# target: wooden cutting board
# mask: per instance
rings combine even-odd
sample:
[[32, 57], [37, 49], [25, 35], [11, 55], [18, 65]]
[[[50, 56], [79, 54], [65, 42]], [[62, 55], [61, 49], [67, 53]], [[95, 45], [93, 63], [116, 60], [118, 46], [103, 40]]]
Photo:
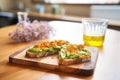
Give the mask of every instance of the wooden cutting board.
[[26, 51], [29, 47], [32, 47], [30, 46], [26, 48], [25, 49], [18, 51], [13, 54], [9, 56], [9, 62], [12, 63], [20, 64], [25, 65], [37, 67], [39, 67], [52, 70], [57, 71], [65, 72], [75, 74], [86, 76], [89, 76], [93, 74], [97, 60], [98, 54], [98, 48], [94, 47], [87, 47], [91, 52], [92, 53], [91, 60], [90, 62], [81, 63], [67, 66], [59, 65], [58, 62], [58, 55], [54, 55], [46, 57], [40, 58], [27, 58], [25, 57]]

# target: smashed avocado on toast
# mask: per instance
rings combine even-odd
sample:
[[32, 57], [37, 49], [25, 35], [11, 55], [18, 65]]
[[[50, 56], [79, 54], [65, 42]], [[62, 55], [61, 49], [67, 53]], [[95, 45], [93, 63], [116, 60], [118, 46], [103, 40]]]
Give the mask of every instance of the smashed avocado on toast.
[[26, 57], [33, 58], [37, 58], [51, 55], [58, 53], [61, 49], [63, 47], [67, 45], [68, 43], [69, 45], [69, 42], [64, 40], [55, 40], [53, 41], [43, 41], [35, 45], [31, 48], [26, 51]]
[[65, 46], [59, 51], [59, 64], [62, 65], [67, 65], [79, 63], [84, 62], [90, 61], [91, 59], [91, 54], [89, 50], [87, 50], [87, 47], [86, 49], [84, 45], [76, 44], [69, 44]]
[[86, 46], [79, 44], [72, 44], [67, 41], [63, 40], [55, 40], [53, 41], [43, 41], [37, 44], [36, 44], [30, 48], [26, 51], [26, 57], [33, 58], [38, 58], [47, 56], [51, 55], [58, 54], [58, 57], [59, 65], [68, 65], [80, 63], [90, 61], [91, 59], [91, 53], [86, 47]]

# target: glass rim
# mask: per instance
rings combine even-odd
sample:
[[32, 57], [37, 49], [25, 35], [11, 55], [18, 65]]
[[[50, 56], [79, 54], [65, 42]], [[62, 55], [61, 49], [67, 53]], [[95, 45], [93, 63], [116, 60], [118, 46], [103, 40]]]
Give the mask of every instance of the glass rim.
[[108, 19], [100, 18], [82, 18], [82, 23], [83, 21], [96, 22], [108, 22], [109, 20]]

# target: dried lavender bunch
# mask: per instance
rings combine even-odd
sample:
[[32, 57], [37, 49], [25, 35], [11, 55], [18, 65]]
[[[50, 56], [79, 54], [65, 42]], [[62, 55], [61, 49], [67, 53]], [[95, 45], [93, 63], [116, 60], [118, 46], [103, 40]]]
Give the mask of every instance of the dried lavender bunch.
[[9, 32], [9, 36], [17, 42], [25, 42], [37, 39], [44, 39], [49, 37], [49, 34], [54, 34], [54, 32], [53, 28], [49, 25], [47, 21], [40, 21], [40, 22], [36, 20], [32, 21], [34, 22], [26, 21], [28, 22], [22, 21], [18, 23], [17, 22], [17, 26], [16, 30], [10, 33]]

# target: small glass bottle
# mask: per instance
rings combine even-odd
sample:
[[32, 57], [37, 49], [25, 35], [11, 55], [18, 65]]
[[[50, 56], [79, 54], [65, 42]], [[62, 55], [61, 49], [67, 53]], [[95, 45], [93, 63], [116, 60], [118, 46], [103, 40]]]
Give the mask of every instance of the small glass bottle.
[[52, 13], [55, 14], [59, 14], [59, 5], [57, 4], [52, 4]]

